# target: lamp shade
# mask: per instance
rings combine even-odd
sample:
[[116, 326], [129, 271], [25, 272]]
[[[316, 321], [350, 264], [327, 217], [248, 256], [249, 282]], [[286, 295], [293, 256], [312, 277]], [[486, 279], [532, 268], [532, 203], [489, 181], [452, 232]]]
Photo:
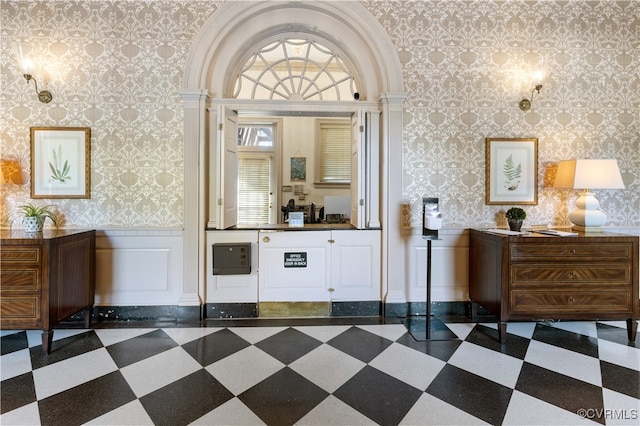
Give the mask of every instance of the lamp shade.
[[553, 186], [557, 188], [588, 189], [623, 189], [624, 185], [616, 159], [577, 159], [575, 160], [567, 160], [559, 162], [555, 180]]

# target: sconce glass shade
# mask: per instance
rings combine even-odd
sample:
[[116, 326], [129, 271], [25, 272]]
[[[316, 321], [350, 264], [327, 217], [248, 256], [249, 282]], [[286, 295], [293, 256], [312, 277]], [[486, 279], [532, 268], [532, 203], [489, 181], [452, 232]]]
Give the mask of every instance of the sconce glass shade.
[[32, 72], [34, 65], [31, 49], [31, 45], [28, 43], [18, 43], [16, 49], [16, 54], [23, 76], [28, 83], [33, 79], [35, 90], [39, 100], [43, 103], [49, 103], [52, 99], [52, 95], [50, 91], [46, 90], [38, 90], [37, 80], [32, 76]]
[[605, 213], [600, 210], [600, 205], [594, 194], [590, 189], [623, 189], [624, 185], [616, 159], [580, 159], [576, 160], [567, 160], [559, 162], [553, 187], [559, 188], [582, 189], [576, 203], [577, 209], [569, 213], [569, 220], [576, 225], [574, 229], [585, 232], [602, 232], [601, 226], [606, 223], [607, 217]]

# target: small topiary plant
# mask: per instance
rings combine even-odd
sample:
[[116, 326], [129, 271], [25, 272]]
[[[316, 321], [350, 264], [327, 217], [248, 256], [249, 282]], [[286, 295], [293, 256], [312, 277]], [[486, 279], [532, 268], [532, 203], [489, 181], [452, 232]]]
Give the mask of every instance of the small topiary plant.
[[524, 220], [526, 217], [526, 213], [524, 209], [517, 207], [513, 207], [509, 209], [508, 209], [506, 213], [506, 218], [510, 220]]

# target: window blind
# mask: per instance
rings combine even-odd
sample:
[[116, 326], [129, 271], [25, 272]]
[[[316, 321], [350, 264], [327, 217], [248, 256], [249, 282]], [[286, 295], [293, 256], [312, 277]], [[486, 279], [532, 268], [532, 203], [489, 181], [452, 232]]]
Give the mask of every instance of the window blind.
[[320, 124], [321, 147], [320, 158], [320, 182], [350, 182], [351, 142], [351, 127], [347, 124]]
[[245, 157], [240, 155], [238, 159], [238, 224], [264, 224], [269, 223], [270, 197], [271, 193], [270, 182], [270, 171], [271, 163], [270, 158], [266, 157], [259, 158]]

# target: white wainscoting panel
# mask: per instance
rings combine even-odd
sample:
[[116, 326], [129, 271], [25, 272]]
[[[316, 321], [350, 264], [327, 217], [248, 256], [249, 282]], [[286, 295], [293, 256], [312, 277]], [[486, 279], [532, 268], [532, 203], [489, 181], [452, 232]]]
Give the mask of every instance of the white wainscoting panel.
[[96, 287], [95, 306], [170, 305], [178, 305], [183, 289], [183, 238], [181, 230], [168, 230], [129, 229], [125, 230], [98, 230], [96, 240]]
[[[443, 301], [468, 301], [468, 232], [464, 229], [451, 229], [439, 230], [440, 240], [432, 240], [431, 298], [432, 302]], [[405, 272], [408, 279], [405, 280], [407, 302], [426, 302], [427, 260], [427, 241], [423, 238], [419, 229], [404, 237], [408, 239], [406, 246], [405, 259], [407, 266]]]

